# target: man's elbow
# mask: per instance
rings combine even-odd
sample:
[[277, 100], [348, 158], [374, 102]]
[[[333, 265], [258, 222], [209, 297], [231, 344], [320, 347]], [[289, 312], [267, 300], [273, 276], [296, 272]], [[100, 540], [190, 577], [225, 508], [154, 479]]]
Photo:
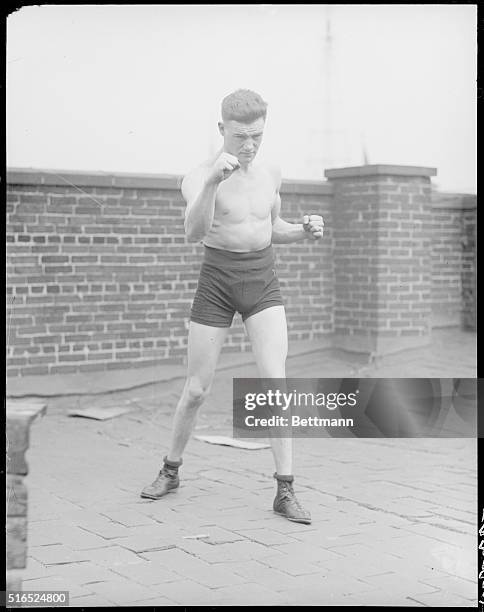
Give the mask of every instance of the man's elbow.
[[188, 242], [192, 243], [196, 243], [200, 242], [203, 237], [203, 236], [196, 234], [190, 233], [186, 233], [186, 237]]

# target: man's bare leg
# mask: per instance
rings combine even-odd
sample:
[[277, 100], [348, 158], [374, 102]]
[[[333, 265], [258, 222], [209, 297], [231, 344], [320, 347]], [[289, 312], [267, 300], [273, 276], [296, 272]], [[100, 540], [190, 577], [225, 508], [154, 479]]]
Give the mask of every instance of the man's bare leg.
[[[245, 323], [255, 357], [260, 378], [285, 378], [285, 365], [288, 347], [287, 334], [287, 327], [284, 306], [275, 306], [264, 310], [248, 318]], [[292, 474], [292, 438], [271, 437], [270, 441], [276, 467], [277, 474]]]
[[[260, 378], [285, 378], [285, 363], [287, 356], [287, 327], [284, 306], [273, 306], [257, 313], [246, 319], [245, 323], [257, 364]], [[278, 490], [273, 507], [276, 512], [285, 516], [290, 520], [307, 524], [311, 522], [310, 514], [302, 508], [295, 496], [292, 486], [293, 477], [292, 452], [292, 438], [283, 438], [276, 436], [271, 436], [270, 441], [276, 467], [276, 477], [278, 485]]]
[[182, 462], [182, 455], [195, 425], [198, 410], [205, 400], [210, 390], [218, 359], [229, 328], [213, 327], [200, 324], [190, 321], [188, 337], [188, 353], [187, 376], [183, 390], [175, 411], [170, 448], [165, 460], [165, 465], [154, 482], [142, 491], [141, 496], [156, 499], [162, 496], [178, 487], [178, 477], [177, 470]]
[[170, 449], [167, 456], [169, 460], [176, 461], [180, 460], [196, 421], [198, 410], [205, 400], [210, 390], [219, 356], [229, 328], [213, 327], [199, 324], [191, 321], [188, 336], [188, 354], [187, 377], [181, 396], [175, 411]]

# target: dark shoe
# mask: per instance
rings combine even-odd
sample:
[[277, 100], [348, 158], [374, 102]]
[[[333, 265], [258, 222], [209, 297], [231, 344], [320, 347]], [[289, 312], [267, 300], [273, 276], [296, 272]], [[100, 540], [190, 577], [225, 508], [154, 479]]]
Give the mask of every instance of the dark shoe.
[[292, 483], [293, 479], [291, 476], [280, 477], [276, 474], [273, 474], [277, 481], [278, 488], [275, 500], [274, 499], [273, 508], [276, 513], [294, 522], [309, 524], [311, 523], [311, 517], [309, 512], [303, 509], [303, 508], [297, 499], [294, 492]]
[[142, 498], [159, 499], [165, 495], [173, 491], [179, 487], [178, 466], [181, 465], [181, 461], [176, 463], [167, 461], [165, 456], [165, 463], [154, 482], [143, 489], [140, 495]]

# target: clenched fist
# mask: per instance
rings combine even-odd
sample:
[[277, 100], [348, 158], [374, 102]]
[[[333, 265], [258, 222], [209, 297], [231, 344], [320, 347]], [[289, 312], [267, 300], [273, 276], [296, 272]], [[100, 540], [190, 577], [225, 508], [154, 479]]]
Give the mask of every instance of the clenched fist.
[[228, 178], [240, 167], [240, 163], [236, 157], [226, 152], [222, 152], [218, 158], [217, 158], [209, 172], [208, 178], [208, 182], [219, 183]]
[[324, 220], [322, 216], [318, 215], [304, 215], [303, 220], [303, 227], [306, 232], [308, 232], [310, 238], [314, 240], [322, 239], [324, 231]]

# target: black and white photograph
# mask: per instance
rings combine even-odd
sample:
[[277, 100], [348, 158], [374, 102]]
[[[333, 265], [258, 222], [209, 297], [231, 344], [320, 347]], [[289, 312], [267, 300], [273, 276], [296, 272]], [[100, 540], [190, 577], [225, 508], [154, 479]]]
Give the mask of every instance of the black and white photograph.
[[476, 235], [477, 5], [455, 4], [97, 4], [20, 6], [6, 17], [6, 607], [332, 606], [478, 607], [480, 513], [477, 496], [477, 394]]

